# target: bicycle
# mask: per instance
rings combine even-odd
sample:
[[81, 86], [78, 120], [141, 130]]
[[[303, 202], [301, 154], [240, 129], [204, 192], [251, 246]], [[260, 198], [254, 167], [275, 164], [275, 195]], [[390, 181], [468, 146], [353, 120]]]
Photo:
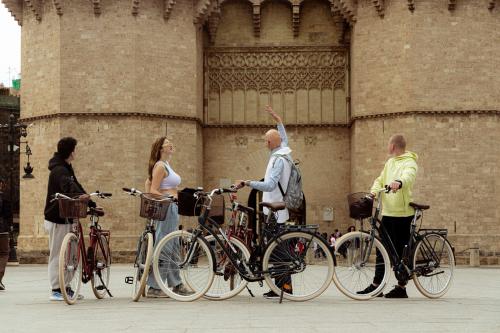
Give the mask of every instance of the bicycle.
[[[213, 282], [210, 288], [203, 297], [212, 300], [224, 300], [238, 295], [245, 287], [253, 298], [253, 294], [247, 286], [248, 281], [244, 280], [237, 271], [224, 251], [216, 241], [212, 235], [207, 235], [206, 239], [212, 247], [216, 258], [216, 269]], [[254, 245], [254, 232], [252, 228], [255, 213], [253, 208], [247, 207], [238, 203], [236, 193], [229, 193], [230, 206], [227, 210], [232, 212], [226, 230], [226, 235], [232, 245], [246, 260], [250, 260], [251, 255]], [[211, 213], [212, 213], [214, 204], [212, 203]]]
[[[315, 232], [318, 226], [283, 226], [277, 234], [265, 242], [266, 235], [259, 234], [259, 244], [263, 244], [263, 256], [254, 261], [249, 260], [246, 247], [241, 241], [238, 250], [228, 238], [226, 233], [216, 221], [209, 216], [214, 195], [221, 195], [225, 193], [235, 193], [236, 189], [215, 189], [210, 192], [197, 191], [195, 197], [202, 200], [202, 208], [198, 220], [198, 228], [191, 233], [184, 231], [172, 232], [159, 242], [154, 254], [153, 265], [155, 276], [162, 290], [171, 297], [183, 301], [192, 301], [204, 295], [210, 288], [217, 267], [213, 249], [204, 236], [204, 232], [213, 237], [242, 279], [248, 282], [258, 282], [262, 286], [264, 280], [273, 292], [280, 295], [280, 302], [283, 298], [295, 301], [303, 301], [315, 298], [324, 292], [331, 282], [334, 268], [334, 259], [325, 241], [317, 236]], [[189, 296], [178, 295], [172, 292], [164, 281], [165, 273], [171, 270], [183, 271], [184, 283], [193, 290], [193, 294]], [[259, 206], [269, 208], [271, 212], [268, 216], [266, 222], [266, 227], [271, 227], [272, 217], [276, 212], [285, 208], [285, 203], [264, 203]], [[315, 243], [327, 253], [327, 258], [322, 263], [314, 262], [313, 243]], [[180, 251], [176, 254], [170, 255], [163, 249], [176, 244], [186, 244], [185, 250]], [[304, 273], [320, 276], [320, 278], [307, 276]], [[196, 255], [196, 264], [191, 264]]]
[[[110, 230], [103, 230], [99, 224], [99, 218], [104, 216], [104, 211], [100, 208], [95, 208], [91, 207], [87, 211], [88, 203], [90, 197], [108, 198], [113, 194], [96, 191], [85, 198], [81, 198], [80, 195], [72, 197], [62, 194], [56, 193], [53, 200], [59, 200], [60, 217], [68, 219], [75, 219], [73, 226], [73, 230], [64, 237], [61, 247], [59, 261], [59, 281], [61, 288], [61, 292], [66, 303], [70, 305], [74, 304], [78, 298], [81, 282], [86, 283], [90, 281], [94, 295], [98, 299], [102, 299], [107, 293], [111, 298], [112, 296], [108, 288], [111, 262], [111, 256], [109, 244], [110, 234]], [[82, 226], [80, 222], [80, 218], [84, 218], [90, 215], [90, 230], [89, 234], [90, 244], [86, 249]]]
[[146, 223], [145, 228], [138, 240], [136, 253], [136, 257], [134, 263], [134, 275], [125, 278], [125, 283], [134, 285], [132, 296], [133, 301], [137, 302], [141, 296], [145, 297], [145, 289], [150, 270], [153, 254], [153, 248], [155, 240], [155, 220], [164, 220], [170, 203], [174, 197], [170, 196], [160, 196], [148, 193], [144, 193], [134, 188], [122, 188], [123, 191], [133, 196], [139, 196], [141, 199], [140, 217], [146, 218]]
[[[447, 238], [447, 229], [422, 229], [423, 214], [430, 206], [412, 202], [408, 204], [416, 210], [410, 228], [410, 238], [400, 258], [379, 217], [381, 210], [381, 198], [382, 192], [389, 193], [390, 188], [386, 186], [377, 194], [378, 204], [373, 213], [373, 197], [367, 193], [355, 193], [348, 196], [351, 217], [357, 218], [360, 222], [361, 230], [345, 234], [337, 240], [335, 255], [337, 264], [335, 269], [334, 282], [341, 292], [348, 297], [358, 300], [368, 300], [380, 294], [383, 290], [389, 278], [391, 266], [399, 281], [413, 279], [416, 287], [423, 295], [429, 298], [439, 298], [447, 292], [451, 285], [455, 263], [453, 250]], [[384, 269], [384, 275], [382, 281], [376, 289], [366, 294], [356, 293], [372, 283], [375, 271], [378, 265]], [[368, 217], [370, 226], [368, 230], [363, 230], [363, 220]], [[420, 218], [420, 225], [417, 229], [417, 222]], [[377, 251], [379, 255], [379, 262], [377, 263]]]

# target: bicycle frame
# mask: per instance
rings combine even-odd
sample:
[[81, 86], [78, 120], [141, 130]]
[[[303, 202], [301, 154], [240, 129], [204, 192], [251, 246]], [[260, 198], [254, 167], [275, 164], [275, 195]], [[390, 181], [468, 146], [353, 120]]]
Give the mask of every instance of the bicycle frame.
[[[208, 216], [210, 211], [211, 202], [211, 198], [208, 198], [209, 202], [208, 204], [204, 205], [205, 209], [202, 215], [197, 219], [200, 227], [193, 232], [193, 239], [200, 238], [204, 239], [203, 232], [204, 231], [213, 236], [215, 241], [217, 242], [238, 272], [243, 279], [249, 282], [256, 282], [265, 280], [264, 274], [272, 274], [272, 272], [259, 270], [255, 271], [252, 271], [249, 266], [235, 258], [236, 250], [230, 242], [228, 237], [222, 228], [212, 219]], [[181, 268], [190, 263], [196, 250], [194, 246], [190, 246], [189, 251], [184, 262], [180, 264]], [[311, 235], [311, 240], [315, 234], [308, 231], [304, 231], [301, 227], [300, 231], [305, 232]], [[271, 239], [266, 245], [262, 252], [264, 253], [266, 248], [272, 241]], [[223, 242], [217, 234], [221, 234], [225, 242]], [[275, 239], [287, 232], [285, 230], [283, 233], [276, 236]], [[270, 222], [271, 215], [269, 215], [267, 222]], [[216, 268], [216, 262], [214, 262], [214, 272]], [[303, 248], [309, 248], [308, 243], [307, 245]], [[259, 234], [259, 238], [262, 238], [262, 234]]]
[[[98, 222], [98, 217], [94, 215], [91, 215], [91, 223], [89, 235], [89, 239], [90, 243], [87, 249], [85, 245], [85, 240], [83, 234], [83, 229], [81, 224], [78, 219], [75, 223], [74, 229], [73, 231], [78, 238], [78, 247], [79, 253], [84, 254], [80, 257], [83, 258], [82, 267], [82, 282], [86, 283], [90, 280], [94, 270], [95, 270], [93, 256], [96, 248], [98, 245], [101, 249], [103, 256], [107, 256], [108, 254], [104, 249], [101, 239], [100, 235], [104, 236], [109, 242], [110, 236], [110, 231], [100, 229]], [[105, 257], [105, 261], [107, 262], [109, 258]]]
[[[385, 190], [379, 191], [377, 206], [374, 213], [370, 219], [370, 237], [369, 246], [365, 254], [362, 254], [363, 262], [367, 262], [372, 249], [376, 233], [378, 233], [379, 238], [389, 255], [392, 267], [395, 271], [404, 268], [405, 272], [409, 276], [416, 272], [415, 268], [410, 268], [411, 264], [409, 261], [409, 257], [413, 252], [415, 244], [419, 241], [423, 239], [426, 234], [432, 233], [441, 235], [446, 238], [447, 233], [447, 229], [421, 229], [417, 231], [416, 221], [423, 216], [422, 210], [416, 208], [410, 227], [410, 237], [408, 243], [404, 248], [401, 258], [398, 254], [395, 246], [379, 218], [381, 210], [381, 193]], [[440, 257], [428, 242], [423, 242], [424, 246], [425, 255], [438, 264], [435, 267], [439, 266]], [[444, 242], [439, 253], [441, 254], [444, 249]], [[440, 274], [439, 272], [434, 274]]]

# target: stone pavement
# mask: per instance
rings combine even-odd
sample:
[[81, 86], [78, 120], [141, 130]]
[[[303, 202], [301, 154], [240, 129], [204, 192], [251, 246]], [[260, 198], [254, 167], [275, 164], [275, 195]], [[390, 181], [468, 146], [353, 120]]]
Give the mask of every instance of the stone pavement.
[[191, 332], [357, 332], [475, 332], [500, 332], [500, 268], [457, 268], [453, 287], [442, 299], [434, 300], [427, 299], [420, 295], [411, 281], [408, 288], [409, 299], [403, 300], [377, 299], [362, 302], [348, 299], [337, 291], [333, 283], [325, 293], [315, 300], [299, 303], [285, 301], [279, 305], [277, 301], [267, 300], [260, 295], [268, 290], [251, 283], [251, 288], [257, 296], [252, 299], [246, 290], [233, 299], [218, 302], [203, 299], [190, 303], [183, 303], [168, 299], [142, 299], [137, 304], [130, 300], [131, 286], [124, 284], [124, 277], [132, 272], [129, 265], [117, 265], [112, 268], [112, 279], [111, 290], [115, 297], [111, 299], [95, 300], [89, 285], [83, 285], [81, 291], [85, 299], [70, 307], [63, 302], [50, 302], [46, 265], [22, 265], [18, 267], [8, 267], [4, 281], [8, 290], [0, 293], [0, 332], [52, 332]]

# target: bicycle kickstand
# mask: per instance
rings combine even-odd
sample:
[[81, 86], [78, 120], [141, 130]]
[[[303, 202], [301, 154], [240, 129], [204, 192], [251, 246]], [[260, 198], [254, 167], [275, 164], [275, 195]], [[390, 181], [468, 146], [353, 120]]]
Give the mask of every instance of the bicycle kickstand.
[[247, 284], [246, 288], [249, 293], [251, 296], [251, 297], [255, 297], [251, 290], [249, 288]]
[[113, 295], [112, 295], [107, 287], [104, 282], [102, 278], [101, 272], [99, 270], [97, 275], [98, 275], [100, 280], [102, 284], [102, 286], [100, 287], [102, 287], [106, 290], [107, 294], [111, 297], [113, 297]]
[[280, 291], [279, 305], [280, 303], [281, 305], [283, 298], [284, 292], [284, 288], [282, 287]]

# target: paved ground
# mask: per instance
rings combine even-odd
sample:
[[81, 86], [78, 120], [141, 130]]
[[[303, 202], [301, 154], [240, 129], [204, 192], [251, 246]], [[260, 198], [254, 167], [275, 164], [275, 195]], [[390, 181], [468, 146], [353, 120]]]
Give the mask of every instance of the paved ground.
[[281, 332], [455, 332], [500, 332], [500, 268], [483, 268], [479, 269], [457, 268], [453, 286], [444, 298], [436, 300], [429, 300], [420, 295], [411, 282], [408, 291], [410, 298], [406, 300], [375, 299], [363, 302], [351, 300], [341, 295], [332, 284], [325, 294], [312, 301], [301, 303], [269, 301], [260, 295], [268, 290], [255, 284], [250, 285], [257, 297], [251, 298], [246, 291], [231, 300], [216, 302], [202, 299], [191, 303], [183, 303], [168, 299], [143, 299], [138, 303], [132, 302], [129, 296], [131, 291], [130, 286], [123, 283], [125, 276], [130, 274], [130, 266], [120, 265], [112, 267], [112, 282], [111, 289], [115, 297], [111, 299], [98, 300], [94, 298], [89, 285], [82, 286], [82, 293], [86, 299], [70, 307], [63, 302], [50, 302], [45, 265], [24, 265], [17, 267], [8, 267], [4, 281], [8, 290], [0, 293], [0, 332], [141, 332]]

